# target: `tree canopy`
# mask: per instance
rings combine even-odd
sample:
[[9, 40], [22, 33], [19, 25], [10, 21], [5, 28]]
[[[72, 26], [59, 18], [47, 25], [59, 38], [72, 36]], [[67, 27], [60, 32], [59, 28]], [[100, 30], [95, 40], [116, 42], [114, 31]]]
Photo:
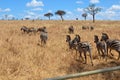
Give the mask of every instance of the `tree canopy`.
[[86, 21], [87, 13], [84, 13], [83, 12], [82, 16], [82, 18], [83, 16]]
[[95, 15], [102, 10], [101, 9], [100, 7], [96, 7], [96, 5], [94, 4], [90, 4], [85, 10], [86, 12], [93, 16], [93, 22], [95, 22]]
[[55, 14], [60, 16], [63, 22], [64, 18], [63, 20], [63, 15], [67, 14], [66, 13], [66, 12], [62, 10], [59, 10], [55, 12]]
[[49, 18], [50, 21], [50, 17], [54, 15], [51, 13], [47, 13], [43, 15]]

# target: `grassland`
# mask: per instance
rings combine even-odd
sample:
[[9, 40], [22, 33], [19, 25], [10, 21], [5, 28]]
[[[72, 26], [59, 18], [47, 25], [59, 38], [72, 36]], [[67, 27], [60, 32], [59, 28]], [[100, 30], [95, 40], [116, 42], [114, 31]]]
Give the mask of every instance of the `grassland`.
[[[118, 55], [115, 51], [111, 51], [115, 54], [114, 57], [109, 58], [107, 62], [104, 61], [106, 60], [99, 60], [98, 57], [97, 51], [93, 40], [95, 34], [99, 36], [100, 37], [102, 32], [107, 32], [110, 37], [111, 38], [116, 39], [120, 39], [120, 21], [96, 21], [96, 23], [92, 23], [92, 21], [62, 21], [64, 22], [58, 21], [34, 21], [36, 22], [28, 21], [0, 21], [0, 80], [41, 80], [45, 78], [55, 77], [56, 76], [60, 76], [68, 74], [86, 71], [92, 70], [109, 67], [120, 65], [120, 60], [116, 60], [116, 59]], [[82, 41], [89, 41], [92, 45], [92, 50], [94, 66], [93, 65], [92, 67], [90, 61], [88, 56], [88, 59], [87, 64], [84, 64], [80, 61], [76, 61], [74, 57], [75, 55], [73, 50], [73, 53], [69, 50], [66, 41], [66, 36], [68, 33], [68, 26], [73, 25], [75, 29], [75, 33], [71, 34], [72, 38], [76, 35], [74, 34], [79, 34], [81, 37]], [[35, 34], [26, 34], [22, 33], [20, 29], [23, 25], [30, 27], [34, 27], [36, 28], [40, 27], [45, 26], [47, 27], [48, 35], [48, 41], [46, 46], [44, 47], [40, 47], [42, 46], [36, 44], [40, 43], [40, 41], [39, 37], [39, 33]], [[119, 77], [120, 72], [118, 71], [114, 71], [116, 72], [99, 74], [73, 79], [69, 79], [72, 80], [116, 80], [120, 79], [120, 75]], [[89, 26], [94, 26], [94, 30], [93, 31], [87, 30], [83, 30], [81, 29], [82, 25]]]

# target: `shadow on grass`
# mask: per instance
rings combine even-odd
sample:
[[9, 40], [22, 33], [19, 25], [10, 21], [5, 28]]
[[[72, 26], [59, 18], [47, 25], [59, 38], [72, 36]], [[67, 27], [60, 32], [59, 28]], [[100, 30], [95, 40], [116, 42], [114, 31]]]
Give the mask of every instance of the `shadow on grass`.
[[[66, 72], [68, 74], [78, 73], [88, 71], [100, 69], [113, 67], [118, 66], [120, 66], [120, 60], [115, 60], [117, 59], [113, 58], [110, 57], [107, 62], [105, 61], [100, 61], [96, 60], [97, 62], [98, 63], [93, 65], [95, 66], [92, 66], [89, 62], [88, 64], [84, 64], [79, 61], [72, 61]], [[108, 72], [97, 74], [91, 76], [94, 77], [94, 78], [99, 76], [101, 79], [99, 80], [119, 80], [120, 78], [119, 74], [120, 76], [120, 71], [111, 71], [113, 72]]]

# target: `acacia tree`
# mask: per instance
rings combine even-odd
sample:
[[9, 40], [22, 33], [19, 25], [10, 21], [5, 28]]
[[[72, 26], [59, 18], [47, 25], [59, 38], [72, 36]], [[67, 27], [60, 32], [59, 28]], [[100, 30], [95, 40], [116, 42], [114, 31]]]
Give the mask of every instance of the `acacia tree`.
[[15, 20], [15, 16], [14, 18], [13, 16], [11, 20]]
[[26, 17], [25, 20], [30, 20], [30, 18]]
[[5, 20], [8, 20], [8, 15], [6, 14], [5, 16], [4, 14]]
[[67, 14], [66, 13], [66, 12], [62, 10], [57, 10], [59, 11], [55, 12], [55, 14], [60, 16], [63, 22], [64, 18], [63, 20], [63, 15]]
[[100, 7], [96, 7], [95, 4], [91, 4], [84, 10], [87, 12], [91, 15], [92, 15], [93, 19], [93, 24], [95, 21], [95, 15], [102, 10], [101, 9]]
[[52, 18], [53, 14], [51, 13], [47, 13], [43, 15], [49, 18], [49, 21], [51, 16]]
[[86, 21], [87, 13], [84, 13], [83, 12], [82, 16], [82, 18], [83, 16]]

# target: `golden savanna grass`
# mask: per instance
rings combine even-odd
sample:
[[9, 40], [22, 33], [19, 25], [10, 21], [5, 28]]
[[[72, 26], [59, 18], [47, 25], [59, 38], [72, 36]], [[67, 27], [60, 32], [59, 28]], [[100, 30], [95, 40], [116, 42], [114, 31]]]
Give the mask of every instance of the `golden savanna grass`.
[[[53, 77], [60, 76], [73, 73], [88, 71], [98, 69], [110, 67], [120, 65], [120, 60], [116, 60], [118, 55], [115, 51], [111, 51], [115, 54], [114, 57], [110, 57], [106, 63], [105, 60], [99, 60], [97, 51], [95, 47], [95, 44], [93, 40], [94, 39], [94, 35], [98, 35], [100, 39], [100, 37], [102, 32], [107, 32], [111, 39], [120, 39], [120, 21], [97, 21], [93, 24], [92, 21], [62, 21], [64, 22], [58, 21], [33, 21], [35, 22], [29, 21], [0, 21], [0, 80], [40, 80]], [[75, 29], [75, 33], [71, 34], [72, 38], [76, 35], [74, 34], [79, 34], [81, 37], [82, 41], [86, 41], [90, 42], [92, 46], [92, 50], [93, 60], [94, 66], [91, 66], [90, 60], [88, 55], [88, 57], [87, 64], [83, 64], [82, 61], [76, 61], [75, 57], [75, 51], [70, 51], [66, 42], [66, 36], [68, 33], [68, 26], [73, 25]], [[34, 27], [36, 28], [46, 26], [48, 33], [48, 38], [47, 45], [43, 47], [37, 44], [40, 44], [39, 33], [35, 34], [29, 33], [31, 34], [25, 34], [19, 29], [24, 25], [28, 27]], [[120, 75], [119, 77], [120, 72], [118, 71], [114, 71], [116, 72], [98, 74], [79, 78], [71, 79], [69, 80], [116, 80], [120, 79]], [[93, 31], [87, 30], [83, 30], [81, 29], [82, 25], [89, 26], [94, 26], [94, 30]]]

